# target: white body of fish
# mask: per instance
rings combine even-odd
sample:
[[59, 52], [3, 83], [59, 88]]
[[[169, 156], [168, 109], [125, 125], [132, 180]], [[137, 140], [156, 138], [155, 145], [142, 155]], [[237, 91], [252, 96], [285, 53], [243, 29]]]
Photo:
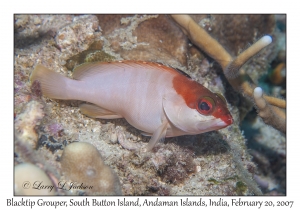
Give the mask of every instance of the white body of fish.
[[190, 134], [197, 134], [221, 128], [227, 126], [224, 121], [211, 115], [205, 116], [200, 114], [198, 111], [187, 106], [183, 96], [179, 95], [174, 86], [174, 77], [185, 77], [175, 70], [156, 63], [139, 62], [129, 61], [121, 61], [110, 63], [95, 63], [85, 64], [75, 68], [73, 75], [73, 79], [67, 78], [42, 66], [38, 65], [32, 74], [31, 81], [39, 80], [41, 86], [42, 92], [46, 97], [67, 100], [79, 100], [88, 102], [93, 104], [84, 104], [80, 107], [83, 113], [91, 117], [106, 119], [122, 118], [123, 117], [134, 127], [152, 136], [149, 148], [150, 150], [160, 138]]

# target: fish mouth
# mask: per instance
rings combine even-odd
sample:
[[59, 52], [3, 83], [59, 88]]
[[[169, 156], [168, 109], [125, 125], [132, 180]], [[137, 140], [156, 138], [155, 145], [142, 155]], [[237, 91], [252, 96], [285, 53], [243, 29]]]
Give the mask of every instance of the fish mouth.
[[220, 118], [219, 118], [213, 122], [215, 123], [212, 124], [212, 126], [216, 127], [220, 128], [218, 129], [224, 128], [232, 124], [234, 121], [231, 115], [232, 114], [227, 114], [225, 115], [224, 115]]
[[222, 121], [219, 121], [213, 125], [217, 126], [215, 127], [224, 127], [228, 125], [225, 123], [225, 122], [221, 120]]
[[221, 119], [224, 124], [224, 126], [228, 126], [232, 124], [234, 121], [231, 115], [232, 114], [229, 114], [222, 116]]
[[201, 133], [210, 131], [223, 128], [231, 124], [229, 124], [223, 120], [219, 118], [215, 118], [217, 119], [213, 119], [205, 121], [204, 121], [197, 123], [197, 127], [196, 125], [198, 132], [199, 130], [203, 131]]

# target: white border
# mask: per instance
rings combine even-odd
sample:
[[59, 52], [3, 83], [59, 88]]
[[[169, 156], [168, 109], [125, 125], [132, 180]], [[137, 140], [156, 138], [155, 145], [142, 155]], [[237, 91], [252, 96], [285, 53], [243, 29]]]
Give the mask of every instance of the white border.
[[[222, 0], [214, 1], [191, 1], [187, 0], [183, 1], [161, 1], [156, 0], [146, 1], [111, 0], [105, 1], [72, 1], [54, 0], [48, 1], [26, 0], [18, 0], [14, 1], [4, 1], [1, 5], [1, 30], [0, 35], [1, 45], [1, 79], [0, 83], [1, 109], [0, 115], [1, 145], [0, 159], [1, 163], [0, 206], [6, 206], [7, 199], [13, 197], [13, 97], [13, 14], [18, 13], [130, 13], [232, 13], [287, 13], [287, 76], [288, 80], [287, 85], [287, 101], [288, 105], [287, 112], [288, 125], [287, 132], [287, 197], [247, 197], [242, 199], [251, 200], [272, 200], [274, 203], [277, 200], [290, 200], [295, 201], [293, 209], [299, 209], [300, 205], [299, 196], [299, 159], [300, 139], [297, 130], [299, 130], [299, 110], [300, 106], [299, 102], [299, 81], [300, 77], [299, 72], [299, 52], [298, 48], [299, 44], [299, 12], [297, 9], [296, 1], [280, 1], [268, 0], [260, 1], [256, 0], [248, 1], [226, 1]], [[71, 197], [44, 197], [44, 199], [51, 200], [67, 200]], [[168, 200], [172, 200], [172, 197], [160, 197], [160, 199]], [[231, 200], [234, 197], [222, 197]], [[234, 210], [242, 207], [230, 207]], [[36, 200], [40, 198], [35, 197], [29, 199]], [[71, 198], [80, 200], [76, 196]], [[174, 197], [174, 199], [180, 199], [180, 197]], [[19, 196], [15, 199], [21, 199]], [[206, 200], [211, 197], [205, 197]], [[134, 207], [125, 207], [128, 209]], [[174, 207], [178, 209], [183, 207]]]

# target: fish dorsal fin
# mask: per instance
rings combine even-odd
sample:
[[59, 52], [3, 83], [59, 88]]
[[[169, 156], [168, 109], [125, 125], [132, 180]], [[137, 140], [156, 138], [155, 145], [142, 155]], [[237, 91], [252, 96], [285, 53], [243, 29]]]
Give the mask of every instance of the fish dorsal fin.
[[186, 77], [190, 79], [192, 79], [192, 77], [188, 74], [182, 70], [176, 68], [175, 70], [176, 70], [180, 73]]
[[85, 78], [91, 77], [100, 71], [104, 69], [99, 67], [101, 67], [101, 62], [95, 62], [93, 63], [85, 63], [78, 66], [74, 68], [73, 73], [73, 78], [77, 80], [83, 80]]
[[160, 62], [155, 62], [157, 63], [152, 63], [154, 64], [161, 65], [159, 66], [164, 66], [164, 67], [172, 69], [185, 76], [190, 79], [192, 79], [192, 77], [188, 74], [182, 70], [180, 70], [180, 69], [167, 66], [164, 64]]
[[103, 62], [101, 62], [85, 63], [76, 67], [75, 68], [73, 72], [73, 78], [77, 80], [84, 80], [85, 78], [94, 77], [95, 74], [98, 74], [104, 71], [110, 70], [116, 68], [124, 69], [125, 68], [136, 68], [140, 70], [144, 68], [151, 69], [159, 69], [163, 71], [167, 71], [174, 74], [179, 73], [184, 74], [172, 68], [162, 65], [158, 63], [141, 61], [134, 61], [126, 60], [124, 61]]
[[81, 104], [79, 107], [82, 113], [87, 116], [93, 118], [109, 119], [113, 119], [122, 118], [122, 116], [116, 113], [98, 106], [93, 104]]

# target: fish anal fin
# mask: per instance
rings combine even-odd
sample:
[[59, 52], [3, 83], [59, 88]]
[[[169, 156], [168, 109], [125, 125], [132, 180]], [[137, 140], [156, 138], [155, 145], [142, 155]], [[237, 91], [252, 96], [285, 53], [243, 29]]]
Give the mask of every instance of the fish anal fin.
[[156, 144], [161, 140], [163, 141], [166, 136], [167, 129], [169, 124], [167, 119], [165, 119], [160, 126], [156, 129], [151, 138], [145, 149], [145, 151], [151, 151]]
[[109, 119], [113, 119], [122, 118], [122, 116], [109, 110], [103, 108], [93, 104], [81, 104], [79, 107], [82, 113], [87, 116], [93, 118]]

